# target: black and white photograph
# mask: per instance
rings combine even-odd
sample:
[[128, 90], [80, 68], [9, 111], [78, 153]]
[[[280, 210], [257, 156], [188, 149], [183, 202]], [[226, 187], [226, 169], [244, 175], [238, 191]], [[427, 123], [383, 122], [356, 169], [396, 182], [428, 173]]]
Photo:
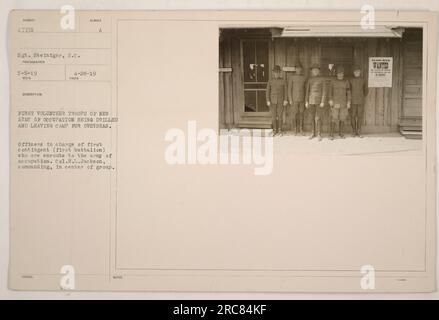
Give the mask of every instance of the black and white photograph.
[[[314, 151], [333, 145], [341, 146], [344, 151], [373, 152], [415, 150], [421, 148], [422, 133], [423, 79], [423, 29], [414, 27], [377, 25], [371, 30], [361, 26], [313, 25], [306, 26], [278, 25], [252, 27], [223, 26], [219, 32], [219, 128], [228, 130], [243, 128], [254, 129], [258, 128], [272, 129], [272, 135], [295, 150]], [[308, 139], [322, 142], [321, 146], [307, 143]]]
[[6, 71], [1, 73], [0, 141], [2, 178], [0, 188], [0, 300], [146, 299], [166, 301], [156, 305], [162, 317], [150, 317], [154, 307], [144, 308], [147, 318], [161, 319], [272, 318], [291, 317], [296, 310], [286, 303], [283, 309], [270, 301], [314, 299], [438, 299], [437, 141], [439, 6], [431, 0], [378, 2], [314, 1], [218, 1], [209, 7], [207, 0], [190, 0], [181, 5], [174, 1], [152, 0], [134, 5], [125, 0], [85, 1], [41, 0], [39, 7], [28, 0], [0, 2], [2, 52], [0, 56]]

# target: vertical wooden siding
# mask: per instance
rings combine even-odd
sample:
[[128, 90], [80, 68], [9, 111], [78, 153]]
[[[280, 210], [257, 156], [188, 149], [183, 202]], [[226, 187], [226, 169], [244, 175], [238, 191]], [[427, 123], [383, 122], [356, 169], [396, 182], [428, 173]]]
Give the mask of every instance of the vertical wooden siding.
[[[270, 68], [275, 64], [285, 67], [292, 66], [299, 61], [303, 66], [306, 73], [314, 62], [320, 64], [322, 57], [322, 47], [326, 48], [321, 42], [328, 41], [342, 41], [344, 46], [352, 46], [352, 63], [361, 65], [366, 82], [368, 77], [368, 63], [369, 57], [378, 56], [384, 56], [393, 57], [393, 88], [370, 88], [365, 103], [364, 132], [396, 132], [398, 128], [398, 122], [400, 117], [401, 107], [403, 62], [402, 57], [402, 39], [373, 38], [339, 39], [333, 38], [320, 40], [316, 38], [305, 39], [285, 38], [276, 38], [270, 41]], [[270, 125], [270, 117], [252, 117], [254, 122], [248, 122], [247, 118], [243, 119], [242, 113], [244, 102], [243, 92], [240, 37], [235, 36], [227, 38], [220, 42], [220, 67], [232, 67], [232, 73], [220, 73], [220, 83], [219, 87], [220, 93], [220, 123], [222, 128], [228, 128], [244, 126], [255, 127], [266, 127]], [[312, 119], [306, 116], [308, 127]], [[284, 76], [288, 79], [290, 75], [288, 71]]]

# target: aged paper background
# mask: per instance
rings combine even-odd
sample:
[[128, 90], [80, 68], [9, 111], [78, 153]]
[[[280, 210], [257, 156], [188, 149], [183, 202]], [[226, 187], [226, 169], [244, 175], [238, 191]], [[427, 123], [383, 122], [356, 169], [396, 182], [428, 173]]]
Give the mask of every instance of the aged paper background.
[[[21, 215], [13, 216], [12, 222], [22, 226], [20, 219], [26, 219], [28, 228], [18, 228], [16, 241], [25, 247], [33, 245], [38, 250], [13, 250], [12, 262], [17, 274], [49, 274], [34, 287], [53, 289], [58, 280], [58, 267], [72, 260], [85, 277], [76, 279], [82, 288], [127, 289], [142, 289], [140, 282], [107, 285], [109, 273], [118, 274], [118, 269], [168, 268], [243, 269], [298, 270], [327, 270], [325, 282], [309, 279], [307, 274], [271, 272], [270, 277], [263, 273], [247, 277], [252, 283], [263, 274], [265, 280], [255, 284], [243, 284], [248, 290], [273, 291], [280, 288], [287, 291], [308, 291], [307, 287], [330, 290], [340, 283], [332, 279], [332, 270], [347, 270], [343, 276], [356, 275], [337, 288], [349, 292], [357, 282], [358, 267], [366, 262], [385, 272], [397, 270], [432, 274], [431, 247], [432, 239], [426, 237], [426, 215], [412, 213], [426, 212], [424, 184], [431, 186], [426, 178], [425, 147], [434, 148], [434, 139], [423, 139], [426, 144], [418, 155], [387, 155], [354, 157], [275, 155], [275, 171], [271, 177], [253, 177], [250, 167], [169, 167], [163, 161], [163, 153], [151, 151], [164, 149], [164, 132], [170, 127], [185, 128], [187, 120], [196, 119], [201, 127], [217, 127], [217, 35], [219, 22], [160, 22], [154, 14], [132, 13], [122, 15], [117, 30], [117, 61], [113, 60], [113, 65], [117, 70], [117, 95], [112, 92], [113, 104], [120, 120], [116, 134], [96, 138], [107, 139], [117, 145], [117, 177], [101, 174], [91, 177], [89, 172], [72, 175], [54, 175], [22, 180], [19, 172], [11, 187], [33, 196], [22, 202], [13, 196], [12, 201]], [[207, 289], [200, 276], [185, 275], [191, 282], [181, 279], [169, 284], [164, 280], [149, 283], [152, 289], [164, 286], [168, 289], [190, 287], [201, 290]], [[191, 86], [174, 74], [177, 69], [183, 74], [193, 74], [195, 67], [203, 90], [198, 90], [196, 99], [190, 94]], [[230, 290], [233, 285], [224, 274], [218, 272], [208, 286], [217, 290]], [[273, 211], [271, 204], [279, 199], [289, 199], [292, 194], [298, 195], [296, 204]], [[415, 280], [404, 289], [427, 290], [431, 287]], [[52, 228], [40, 239], [41, 228], [47, 228], [47, 221], [56, 221], [57, 228]], [[365, 193], [378, 200], [359, 207]], [[174, 37], [176, 41], [164, 42], [156, 29]], [[155, 81], [132, 81], [133, 76], [146, 75]], [[357, 179], [362, 179], [361, 192], [351, 193]], [[110, 194], [117, 182], [117, 205], [111, 201]], [[269, 191], [264, 198], [254, 197], [264, 185]], [[303, 187], [303, 181], [322, 182], [312, 184], [313, 193]], [[156, 84], [165, 82], [172, 88], [175, 100], [169, 98], [169, 87]], [[399, 286], [389, 281], [387, 291], [399, 290]], [[29, 205], [46, 209], [28, 214]], [[11, 276], [17, 287], [30, 285]], [[402, 181], [411, 185], [410, 189], [394, 187]], [[169, 13], [170, 20], [189, 16]], [[384, 198], [390, 188], [396, 200]], [[295, 175], [290, 171], [291, 163], [300, 169]], [[168, 63], [159, 66], [156, 59], [167, 59]], [[340, 176], [346, 178], [336, 183], [338, 190], [331, 189]], [[146, 37], [148, 41], [138, 41], [138, 33]], [[111, 205], [118, 210], [105, 215]], [[365, 230], [373, 230], [373, 240]], [[149, 47], [149, 41], [156, 42], [157, 46]], [[133, 276], [140, 271], [126, 271]], [[39, 259], [41, 254], [48, 256], [45, 260]], [[158, 274], [158, 279], [170, 273]], [[48, 193], [54, 198], [47, 202]], [[277, 13], [271, 13], [278, 22]], [[176, 103], [181, 107], [175, 113]], [[127, 21], [133, 18], [144, 21]], [[166, 51], [171, 57], [162, 56]], [[165, 216], [156, 213], [167, 212]]]

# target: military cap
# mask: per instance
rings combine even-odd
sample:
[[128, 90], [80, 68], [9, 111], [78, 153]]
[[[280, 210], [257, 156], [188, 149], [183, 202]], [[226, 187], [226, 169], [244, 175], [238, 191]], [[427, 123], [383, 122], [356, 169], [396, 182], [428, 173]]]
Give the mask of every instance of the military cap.
[[281, 72], [281, 67], [279, 65], [275, 65], [273, 68], [273, 72]]
[[310, 69], [320, 69], [320, 65], [319, 65], [316, 63], [315, 63], [311, 65]]
[[360, 66], [356, 64], [357, 65], [354, 65], [352, 70], [354, 71], [358, 70], [361, 71], [361, 67]]
[[343, 66], [337, 66], [336, 71], [337, 75], [339, 73], [344, 73], [344, 71], [345, 71]]

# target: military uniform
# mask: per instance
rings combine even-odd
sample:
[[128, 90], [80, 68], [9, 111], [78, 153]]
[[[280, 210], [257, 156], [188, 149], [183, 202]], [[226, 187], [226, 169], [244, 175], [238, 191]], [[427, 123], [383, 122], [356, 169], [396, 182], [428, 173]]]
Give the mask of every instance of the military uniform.
[[333, 101], [333, 105], [331, 108], [331, 120], [336, 122], [341, 121], [346, 121], [348, 114], [348, 107], [347, 109], [348, 102], [351, 103], [351, 90], [349, 81], [345, 79], [341, 80], [337, 79], [332, 79], [330, 86], [329, 95], [329, 99]]
[[[319, 76], [313, 76], [307, 80], [305, 92], [305, 103], [308, 103], [308, 109], [310, 113], [313, 120], [313, 132], [310, 138], [316, 137], [316, 128], [317, 130], [317, 134], [321, 140], [322, 120], [324, 116], [324, 107], [321, 107], [320, 104], [325, 102], [326, 96], [325, 81], [323, 77]], [[314, 64], [310, 69], [316, 68], [320, 68]]]
[[365, 96], [367, 95], [368, 89], [364, 80], [362, 77], [355, 77], [350, 80], [352, 101], [351, 103], [350, 114], [351, 124], [353, 129], [354, 135], [360, 136], [361, 132], [361, 126], [363, 122], [364, 112], [364, 106]]
[[[346, 79], [339, 79], [337, 78], [332, 80], [330, 85], [329, 92], [329, 98], [331, 106], [331, 119], [330, 136], [332, 139], [335, 124], [339, 124], [339, 133], [342, 138], [343, 136], [343, 125], [347, 118], [348, 114], [348, 109], [351, 103], [351, 93], [350, 82]], [[344, 70], [341, 68], [337, 70], [337, 73], [344, 73]]]
[[286, 81], [282, 78], [273, 78], [268, 81], [266, 92], [266, 99], [270, 104], [270, 108], [272, 115], [272, 124], [274, 134], [282, 130], [281, 125], [283, 113], [284, 103], [286, 100]]
[[288, 84], [288, 99], [290, 103], [287, 112], [287, 118], [291, 126], [294, 122], [295, 124], [296, 133], [303, 132], [303, 125], [305, 105], [305, 87], [307, 79], [305, 75], [299, 74], [295, 74], [290, 77]]

